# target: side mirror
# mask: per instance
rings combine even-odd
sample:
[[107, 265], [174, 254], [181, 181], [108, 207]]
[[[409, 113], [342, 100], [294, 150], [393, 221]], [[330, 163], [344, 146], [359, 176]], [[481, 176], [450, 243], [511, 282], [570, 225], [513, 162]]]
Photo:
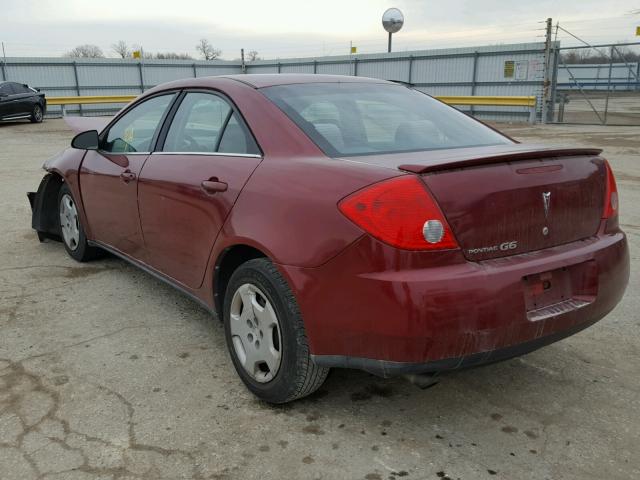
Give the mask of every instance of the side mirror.
[[99, 139], [97, 130], [90, 130], [77, 134], [72, 140], [71, 145], [73, 148], [87, 150], [97, 150], [99, 145]]

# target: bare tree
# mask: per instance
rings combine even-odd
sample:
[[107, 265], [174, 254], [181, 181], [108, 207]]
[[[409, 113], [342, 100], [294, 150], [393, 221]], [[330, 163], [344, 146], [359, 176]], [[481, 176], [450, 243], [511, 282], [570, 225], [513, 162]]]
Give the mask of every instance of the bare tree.
[[199, 43], [196, 45], [196, 49], [202, 56], [206, 60], [212, 60], [218, 57], [222, 54], [222, 51], [213, 47], [210, 42], [206, 39], [201, 39]]
[[95, 45], [88, 44], [84, 44], [76, 47], [63, 55], [67, 57], [82, 58], [104, 58], [105, 56], [101, 48]]
[[246, 61], [249, 62], [254, 62], [252, 61], [260, 60], [260, 58], [258, 55], [258, 51], [254, 50], [250, 50], [252, 51], [249, 51], [246, 57]]
[[192, 60], [193, 58], [192, 56], [187, 53], [165, 52], [166, 53], [158, 52], [155, 56], [156, 59], [163, 59], [186, 60]]
[[635, 62], [640, 61], [640, 53], [636, 53], [626, 46], [617, 46], [614, 51], [599, 49], [585, 49], [565, 51], [561, 56], [562, 61], [566, 64], [607, 64], [613, 59], [614, 62]]
[[131, 56], [131, 52], [126, 42], [122, 40], [119, 40], [119, 41], [111, 45], [111, 49], [120, 57], [124, 59], [125, 58], [127, 58]]

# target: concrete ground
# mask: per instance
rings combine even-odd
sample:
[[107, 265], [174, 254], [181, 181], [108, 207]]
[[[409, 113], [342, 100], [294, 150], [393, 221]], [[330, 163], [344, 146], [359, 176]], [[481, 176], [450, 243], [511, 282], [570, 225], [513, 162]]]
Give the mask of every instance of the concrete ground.
[[604, 320], [580, 334], [515, 360], [443, 376], [438, 386], [422, 391], [402, 379], [382, 380], [358, 371], [334, 371], [320, 391], [308, 399], [279, 408], [259, 402], [242, 386], [226, 353], [221, 325], [189, 299], [150, 276], [113, 257], [83, 265], [72, 261], [59, 243], [39, 243], [30, 226], [30, 213], [25, 192], [36, 188], [43, 172], [39, 168], [45, 159], [68, 145], [71, 134], [59, 119], [40, 124], [0, 124], [0, 223], [4, 226], [0, 238], [0, 476], [3, 480], [56, 479], [368, 479], [640, 479], [640, 269], [640, 133], [637, 128], [504, 125], [504, 129], [518, 139], [544, 143], [602, 146], [616, 173], [621, 197], [621, 221], [631, 243], [632, 277], [624, 301]]

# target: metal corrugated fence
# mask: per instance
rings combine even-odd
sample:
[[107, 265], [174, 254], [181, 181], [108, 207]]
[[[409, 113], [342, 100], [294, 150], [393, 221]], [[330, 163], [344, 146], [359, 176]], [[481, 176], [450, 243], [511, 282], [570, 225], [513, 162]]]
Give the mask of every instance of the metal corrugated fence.
[[[544, 76], [544, 43], [519, 44], [358, 55], [257, 61], [247, 64], [245, 73], [312, 73], [365, 76], [404, 82], [432, 95], [480, 95], [537, 96], [540, 110]], [[0, 60], [0, 79], [26, 83], [52, 96], [79, 95], [111, 95], [138, 94], [157, 84], [182, 78], [242, 73], [242, 65], [236, 61], [134, 60], [124, 59], [16, 58], [9, 58], [5, 61]], [[519, 107], [460, 107], [484, 119], [528, 121], [529, 110]], [[83, 114], [98, 114], [119, 110], [117, 105], [86, 105], [80, 108]], [[59, 114], [59, 107], [51, 107], [50, 114]]]

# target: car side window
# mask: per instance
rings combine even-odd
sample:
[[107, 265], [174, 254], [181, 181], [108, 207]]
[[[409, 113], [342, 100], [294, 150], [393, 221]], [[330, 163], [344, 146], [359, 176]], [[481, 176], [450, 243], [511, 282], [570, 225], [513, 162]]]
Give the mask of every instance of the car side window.
[[6, 83], [1, 85], [0, 86], [0, 93], [4, 95], [12, 95], [15, 93], [11, 83]]
[[14, 91], [16, 94], [33, 93], [28, 88], [23, 85], [15, 83], [13, 86]]
[[151, 148], [151, 143], [158, 127], [175, 94], [170, 94], [153, 97], [135, 106], [112, 125], [101, 145], [101, 150], [106, 152], [115, 153], [149, 152]]
[[216, 152], [222, 131], [232, 111], [230, 105], [223, 99], [215, 95], [205, 93], [193, 92], [185, 95], [173, 119], [165, 140], [163, 151], [170, 152]]
[[237, 114], [234, 112], [228, 122], [219, 145], [218, 152], [223, 153], [248, 154], [258, 155], [260, 152], [253, 138], [240, 123], [237, 118]]
[[233, 153], [238, 154], [257, 153], [258, 149], [253, 139], [238, 119], [236, 114], [228, 102], [219, 96], [213, 94], [198, 92], [192, 92], [186, 94], [177, 111], [167, 134], [163, 148], [165, 152]]

